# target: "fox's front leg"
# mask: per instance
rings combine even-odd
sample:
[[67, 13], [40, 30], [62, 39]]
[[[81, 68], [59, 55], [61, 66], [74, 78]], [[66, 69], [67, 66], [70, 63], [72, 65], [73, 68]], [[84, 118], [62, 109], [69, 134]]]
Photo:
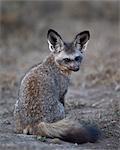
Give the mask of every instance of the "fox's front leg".
[[67, 91], [66, 89], [63, 95], [62, 95], [59, 101], [63, 104], [64, 107], [65, 101], [65, 96], [67, 92]]
[[59, 100], [63, 105], [64, 107], [65, 102], [64, 101], [64, 97], [63, 97]]
[[33, 127], [31, 125], [27, 125], [23, 130], [23, 134], [27, 134], [28, 135], [33, 134]]
[[64, 107], [65, 105], [65, 96], [67, 92], [67, 89], [64, 94], [61, 96], [59, 101], [63, 104]]

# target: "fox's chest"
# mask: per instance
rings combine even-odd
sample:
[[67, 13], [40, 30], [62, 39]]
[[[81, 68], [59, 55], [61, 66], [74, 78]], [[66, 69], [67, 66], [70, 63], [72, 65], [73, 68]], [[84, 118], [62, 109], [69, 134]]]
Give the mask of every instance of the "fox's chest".
[[61, 91], [60, 89], [61, 92], [61, 95], [65, 94], [67, 92], [69, 84], [69, 78], [66, 77], [66, 78], [61, 79], [60, 87]]
[[66, 93], [68, 89], [69, 83], [69, 78], [63, 75], [60, 75], [55, 78], [55, 82], [56, 86], [55, 86], [58, 92], [60, 98], [64, 97], [64, 96]]

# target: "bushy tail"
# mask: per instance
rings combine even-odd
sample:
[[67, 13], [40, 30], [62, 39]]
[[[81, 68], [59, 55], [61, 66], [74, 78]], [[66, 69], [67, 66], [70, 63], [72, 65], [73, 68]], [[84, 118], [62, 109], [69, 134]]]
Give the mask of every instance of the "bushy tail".
[[96, 128], [91, 126], [83, 126], [78, 123], [78, 122], [73, 120], [73, 121], [68, 119], [64, 119], [55, 123], [48, 123], [42, 122], [35, 127], [35, 131], [34, 135], [35, 134], [48, 137], [53, 138], [58, 138], [64, 141], [70, 142], [72, 143], [76, 143], [80, 144], [90, 142], [94, 143], [95, 142], [99, 139], [100, 135], [100, 131]]

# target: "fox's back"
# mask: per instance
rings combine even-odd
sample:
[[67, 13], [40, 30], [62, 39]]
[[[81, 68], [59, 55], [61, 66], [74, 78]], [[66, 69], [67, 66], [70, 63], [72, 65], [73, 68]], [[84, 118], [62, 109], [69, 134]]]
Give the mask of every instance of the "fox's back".
[[[87, 129], [83, 127], [79, 126], [78, 122], [69, 122], [69, 120], [65, 119], [64, 102], [64, 98], [68, 88], [69, 82], [69, 76], [73, 70], [75, 72], [79, 70], [83, 57], [83, 53], [86, 48], [88, 42], [90, 37], [89, 31], [84, 31], [76, 35], [73, 41], [69, 43], [64, 42], [59, 34], [55, 30], [50, 29], [47, 34], [47, 38], [51, 54], [43, 63], [39, 64], [34, 67], [28, 72], [26, 74], [23, 78], [20, 86], [18, 99], [15, 105], [14, 115], [16, 128], [16, 131], [20, 133], [33, 134], [37, 134], [42, 136], [53, 137], [57, 137], [66, 141], [71, 141], [72, 137], [72, 142], [76, 142], [81, 143], [90, 141], [89, 134], [91, 138], [91, 135]], [[85, 135], [82, 134], [85, 133]], [[79, 137], [78, 135], [79, 132]]]
[[64, 109], [63, 105], [59, 100], [63, 97], [67, 90], [69, 81], [69, 78], [61, 73], [60, 72], [57, 66], [54, 64], [52, 56], [51, 55], [48, 59], [41, 64], [37, 65], [34, 67], [28, 72], [26, 74], [22, 79], [19, 91], [19, 97], [16, 103], [15, 108], [15, 116], [19, 118], [20, 118], [20, 122], [26, 126], [26, 124], [34, 124], [38, 122], [44, 121], [49, 122], [53, 122], [61, 119], [64, 118]]

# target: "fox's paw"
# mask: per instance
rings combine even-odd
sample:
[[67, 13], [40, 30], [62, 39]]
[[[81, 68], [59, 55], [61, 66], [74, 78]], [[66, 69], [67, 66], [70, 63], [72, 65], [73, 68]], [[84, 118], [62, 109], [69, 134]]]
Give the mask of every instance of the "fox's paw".
[[25, 126], [27, 127], [23, 129], [23, 134], [27, 134], [28, 135], [33, 134], [33, 130], [31, 126], [29, 125], [27, 126]]
[[34, 131], [36, 135], [46, 136], [47, 128], [46, 129], [46, 124], [44, 122], [40, 122], [40, 123], [36, 125], [36, 127]]

